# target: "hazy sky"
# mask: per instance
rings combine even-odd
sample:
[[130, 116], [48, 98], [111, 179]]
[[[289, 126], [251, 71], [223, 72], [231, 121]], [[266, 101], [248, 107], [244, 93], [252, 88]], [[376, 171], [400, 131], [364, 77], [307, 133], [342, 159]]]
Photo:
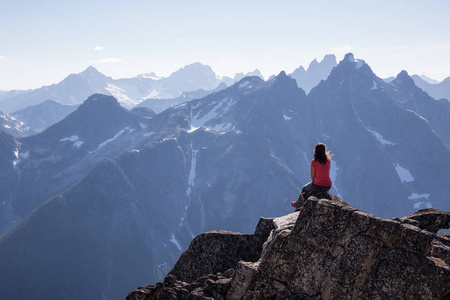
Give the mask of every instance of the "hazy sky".
[[450, 0], [419, 0], [336, 1], [230, 0], [226, 1], [204, 0], [199, 1], [103, 0], [52, 1], [48, 0], [0, 0], [0, 90], [35, 88], [59, 82], [71, 73], [79, 73], [91, 64], [104, 74], [114, 78], [131, 77], [143, 73], [154, 72], [158, 75], [165, 76], [188, 64], [199, 61], [210, 66], [220, 76], [232, 76], [237, 72], [248, 72], [258, 68], [266, 78], [283, 70], [290, 73], [302, 64], [306, 68], [314, 58], [321, 60], [325, 54], [335, 54], [340, 61], [346, 52], [353, 52], [356, 58], [364, 59], [379, 77], [394, 76], [404, 69], [410, 74], [424, 74], [439, 81], [450, 75]]

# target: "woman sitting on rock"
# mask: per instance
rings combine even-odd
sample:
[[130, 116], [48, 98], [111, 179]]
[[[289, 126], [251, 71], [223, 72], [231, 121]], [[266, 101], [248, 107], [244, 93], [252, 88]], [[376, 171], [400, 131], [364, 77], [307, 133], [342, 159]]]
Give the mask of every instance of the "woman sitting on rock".
[[333, 156], [330, 152], [326, 150], [326, 144], [320, 143], [315, 146], [314, 151], [314, 158], [311, 162], [311, 177], [312, 181], [305, 185], [303, 187], [298, 200], [291, 203], [292, 206], [296, 208], [302, 206], [304, 201], [307, 199], [311, 192], [328, 192], [331, 187], [332, 183], [330, 176], [331, 157]]

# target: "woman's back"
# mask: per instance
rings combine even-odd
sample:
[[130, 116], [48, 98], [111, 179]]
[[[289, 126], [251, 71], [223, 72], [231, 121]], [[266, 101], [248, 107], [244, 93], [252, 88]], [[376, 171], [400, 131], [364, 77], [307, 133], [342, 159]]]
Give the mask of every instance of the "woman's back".
[[329, 175], [330, 171], [330, 160], [327, 160], [326, 164], [322, 164], [318, 161], [316, 160], [312, 160], [311, 164], [315, 169], [315, 173], [314, 184], [321, 186], [331, 186], [332, 183]]

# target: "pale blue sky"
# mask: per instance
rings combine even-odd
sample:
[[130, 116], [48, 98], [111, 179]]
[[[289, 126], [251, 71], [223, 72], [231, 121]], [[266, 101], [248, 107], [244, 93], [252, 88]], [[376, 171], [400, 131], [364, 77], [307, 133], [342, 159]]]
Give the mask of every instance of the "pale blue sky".
[[321, 60], [325, 54], [335, 54], [340, 61], [346, 52], [353, 52], [356, 58], [364, 59], [379, 77], [394, 76], [404, 69], [410, 74], [424, 74], [439, 81], [450, 75], [450, 1], [445, 0], [371, 1], [288, 1], [244, 0], [215, 1], [211, 0], [191, 1], [122, 1], [110, 0], [100, 1], [0, 0], [0, 90], [36, 88], [58, 82], [71, 73], [77, 73], [92, 65], [104, 74], [114, 78], [131, 77], [143, 73], [154, 72], [158, 75], [165, 76], [188, 64], [199, 61], [212, 67], [219, 76], [232, 76], [237, 72], [248, 72], [258, 68], [266, 78], [283, 70], [289, 73], [301, 65], [305, 67], [315, 58]]

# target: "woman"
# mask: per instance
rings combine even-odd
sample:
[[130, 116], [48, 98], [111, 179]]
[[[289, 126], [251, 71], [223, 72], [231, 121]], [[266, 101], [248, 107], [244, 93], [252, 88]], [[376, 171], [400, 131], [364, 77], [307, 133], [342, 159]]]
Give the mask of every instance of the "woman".
[[[304, 203], [299, 203], [302, 197], [302, 194], [308, 194], [314, 191], [323, 192], [327, 192], [331, 188], [332, 182], [330, 176], [331, 155], [329, 151], [326, 150], [326, 144], [320, 143], [315, 146], [314, 153], [314, 158], [311, 162], [311, 177], [312, 181], [307, 184], [303, 186], [302, 191], [297, 201], [293, 201], [291, 205], [296, 208], [298, 203], [300, 205]], [[303, 200], [307, 200], [305, 196]]]

